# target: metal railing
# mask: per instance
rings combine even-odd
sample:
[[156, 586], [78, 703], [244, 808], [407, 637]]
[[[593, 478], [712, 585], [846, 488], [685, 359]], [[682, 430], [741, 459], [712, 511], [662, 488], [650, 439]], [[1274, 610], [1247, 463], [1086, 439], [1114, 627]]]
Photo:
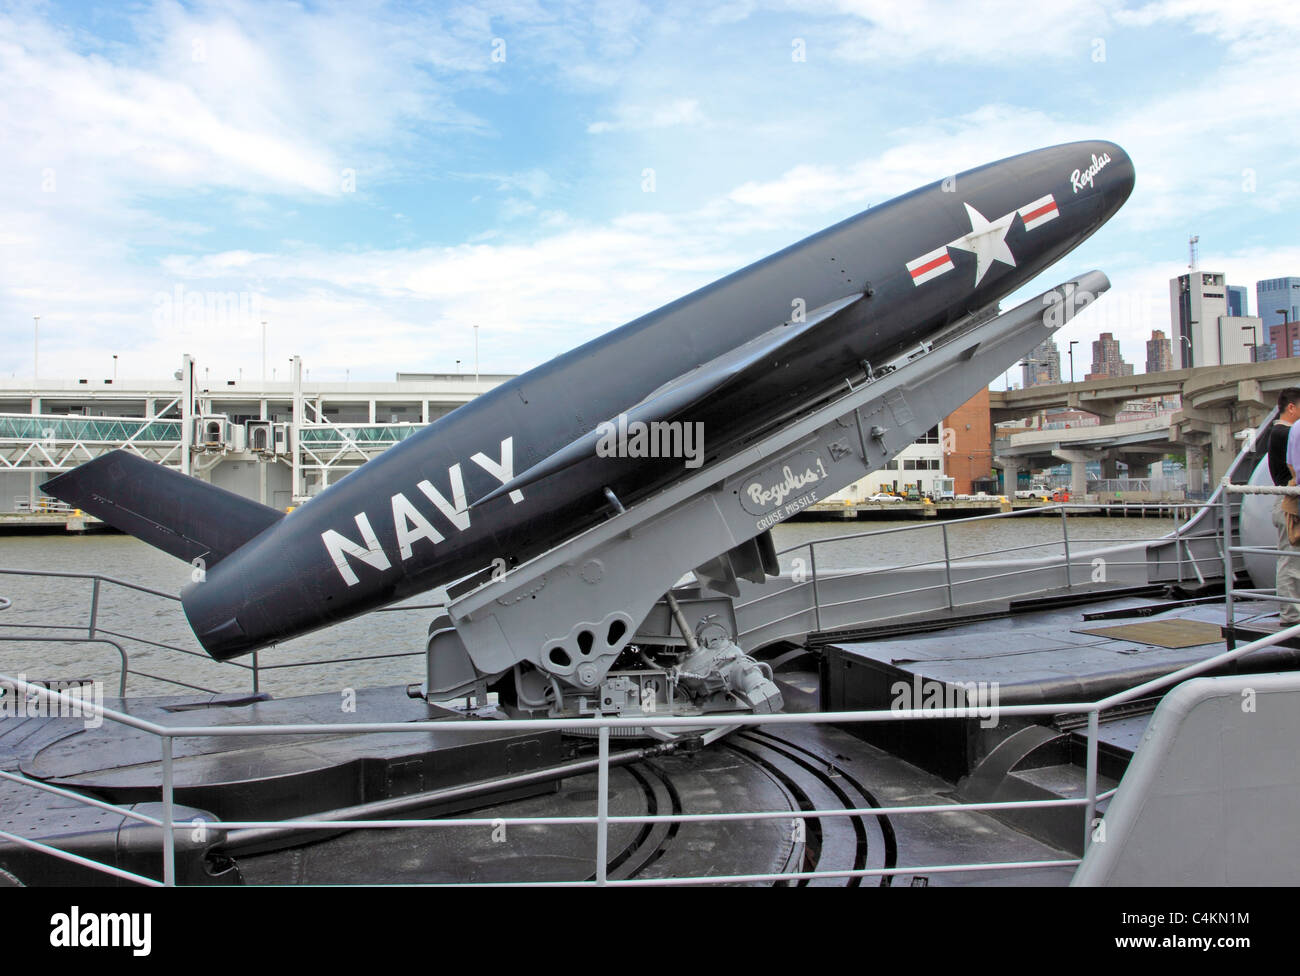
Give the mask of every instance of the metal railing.
[[[646, 718], [622, 718], [437, 721], [389, 723], [333, 723], [274, 726], [167, 726], [94, 705], [94, 715], [160, 738], [162, 811], [160, 818], [101, 801], [13, 773], [0, 772], [1, 778], [94, 806], [161, 829], [163, 877], [158, 879], [128, 872], [1, 830], [0, 837], [73, 863], [145, 885], [176, 885], [175, 831], [193, 831], [195, 822], [175, 820], [175, 778], [173, 764], [175, 740], [189, 737], [366, 734], [392, 734], [431, 731], [483, 733], [550, 730], [595, 732], [598, 741], [596, 814], [583, 816], [478, 818], [470, 817], [386, 820], [320, 820], [240, 821], [204, 820], [203, 829], [320, 831], [531, 826], [595, 826], [594, 880], [557, 883], [564, 886], [666, 886], [703, 883], [728, 884], [838, 877], [856, 878], [900, 875], [1022, 870], [1078, 866], [1082, 858], [766, 873], [610, 880], [607, 875], [608, 832], [611, 825], [756, 820], [813, 820], [822, 818], [967, 813], [1067, 807], [1084, 807], [1084, 849], [1092, 842], [1098, 805], [1115, 792], [1098, 790], [1098, 745], [1101, 712], [1229, 663], [1255, 651], [1300, 636], [1300, 624], [1095, 701], [999, 707], [998, 717], [1078, 714], [1087, 716], [1085, 796], [1064, 799], [799, 810], [777, 810], [700, 814], [609, 815], [610, 730], [645, 728]], [[930, 709], [897, 709], [794, 714], [709, 716], [709, 725], [739, 727], [947, 719], [988, 717], [986, 710], [974, 706]], [[77, 708], [85, 704], [79, 699], [0, 673], [0, 683]], [[699, 729], [701, 718], [680, 716], [653, 720], [658, 729]]]
[[[818, 566], [818, 549], [844, 543], [858, 544], [887, 536], [909, 533], [940, 533], [942, 557], [864, 569], [845, 569], [832, 572], [856, 582], [877, 576], [899, 575], [911, 570], [943, 568], [943, 581], [914, 587], [882, 588], [875, 594], [857, 597], [855, 603], [867, 600], [893, 600], [922, 593], [944, 591], [944, 609], [950, 612], [963, 606], [956, 593], [960, 588], [1045, 571], [1038, 562], [1021, 569], [1002, 569], [989, 575], [955, 578], [953, 565], [962, 562], [1046, 549], [1059, 550], [1064, 589], [1069, 592], [1084, 581], [1074, 579], [1068, 514], [1072, 511], [1092, 515], [1097, 506], [1085, 503], [1048, 503], [1032, 509], [1021, 509], [952, 520], [874, 529], [809, 540], [777, 551], [778, 558], [803, 551], [808, 552], [808, 570], [803, 579], [792, 579], [792, 586], [785, 591], [762, 594], [736, 605], [738, 612], [804, 587], [811, 591], [811, 608], [793, 611], [788, 618], [811, 612], [815, 632], [823, 631], [823, 611], [840, 604], [823, 604], [822, 589], [830, 575]], [[1038, 519], [1050, 511], [1060, 512], [1060, 539], [954, 555], [950, 535], [950, 528], [1001, 519], [1024, 518]], [[1076, 551], [1080, 542], [1109, 547], [1167, 542], [1172, 543], [1178, 582], [1184, 582], [1187, 566], [1200, 583], [1206, 582], [1200, 566], [1208, 559], [1194, 555], [1189, 544], [1194, 539], [1210, 537], [1210, 533], [1188, 534], [1188, 523], [1176, 522], [1174, 530], [1163, 537], [1075, 539]], [[1166, 513], [1175, 508], [1203, 510], [1203, 506], [1172, 506], [1166, 503], [1136, 503], [1130, 507]], [[1111, 567], [1148, 565], [1148, 560], [1108, 560]], [[1222, 546], [1215, 558], [1214, 573], [1220, 571]]]
[[[1234, 574], [1228, 572], [1232, 556], [1265, 555], [1276, 559], [1297, 557], [1297, 551], [1271, 547], [1233, 545], [1230, 534], [1225, 536], [1224, 554], [1225, 576], [1225, 612], [1228, 646], [1232, 646], [1235, 641], [1233, 634], [1236, 626], [1236, 603], [1243, 600], [1268, 602], [1280, 604], [1300, 604], [1300, 599], [1280, 596], [1275, 587], [1271, 589], [1235, 586]], [[1295, 497], [1300, 496], [1300, 486], [1286, 486], [1231, 484], [1225, 481], [1222, 487], [1220, 504], [1226, 516], [1230, 511], [1231, 497], [1253, 495], [1286, 496]]]
[[14, 496], [12, 511], [21, 514], [70, 514], [74, 511], [73, 507], [69, 504], [47, 496], [39, 496], [34, 503], [29, 496]]
[[[598, 749], [595, 815], [542, 817], [449, 817], [391, 820], [298, 819], [274, 821], [204, 821], [205, 829], [322, 831], [520, 826], [596, 826], [593, 880], [560, 883], [575, 886], [654, 886], [709, 883], [720, 884], [836, 877], [857, 878], [912, 874], [1026, 870], [1077, 866], [1079, 858], [875, 868], [656, 878], [610, 879], [606, 873], [610, 825], [761, 820], [805, 821], [836, 817], [880, 817], [1009, 811], [1058, 807], [1083, 808], [1084, 850], [1091, 843], [1098, 806], [1115, 792], [1098, 790], [1098, 750], [1101, 713], [1239, 659], [1247, 654], [1300, 636], [1298, 624], [1092, 702], [1072, 702], [998, 707], [997, 716], [1086, 715], [1087, 727], [1084, 796], [1051, 800], [950, 803], [855, 808], [741, 811], [719, 814], [659, 814], [612, 816], [609, 811], [610, 731], [643, 728], [650, 724], [645, 717], [623, 718], [492, 720], [225, 726], [165, 725], [96, 705], [94, 716], [158, 737], [161, 762], [161, 816], [156, 817], [1, 770], [0, 778], [87, 804], [160, 829], [163, 867], [161, 879], [125, 871], [1, 830], [3, 839], [144, 886], [176, 884], [176, 831], [194, 829], [192, 821], [176, 821], [174, 751], [177, 738], [243, 736], [408, 734], [415, 731], [487, 733], [552, 730], [595, 733]], [[655, 729], [699, 729], [702, 723], [718, 728], [987, 718], [987, 707], [963, 706], [764, 715], [668, 716], [652, 720]], [[1230, 495], [1246, 493], [1247, 486], [1229, 486], [1221, 493], [1224, 571], [1228, 588], [1228, 619], [1231, 623], [1233, 555], [1254, 549], [1232, 545]], [[66, 706], [84, 707], [86, 703], [65, 694], [0, 673], [0, 683]], [[95, 594], [104, 581], [175, 599], [152, 589], [88, 574], [44, 574], [91, 578]], [[95, 597], [85, 640], [96, 635]], [[1062, 511], [1063, 545], [1068, 563], [1068, 528]], [[835, 540], [817, 540], [811, 547], [814, 561], [816, 546]], [[882, 530], [890, 533], [925, 526]]]
[[[107, 628], [100, 623], [102, 591], [105, 586], [118, 587], [179, 605], [181, 597], [151, 587], [101, 574], [43, 570], [0, 568], [0, 575], [89, 581], [91, 585], [86, 622], [79, 625], [66, 625], [0, 622], [0, 642], [20, 643], [101, 644], [111, 646], [119, 656], [118, 697], [126, 697], [129, 678], [133, 675], [180, 687], [211, 694], [221, 694], [220, 690], [132, 667], [127, 642], [158, 650], [169, 651], [218, 666], [233, 668], [248, 672], [252, 694], [260, 693], [263, 672], [422, 656], [424, 651], [396, 652], [346, 656], [265, 664], [261, 662], [259, 652], [253, 651], [248, 662], [234, 660], [216, 661], [203, 651]], [[443, 605], [422, 603], [381, 608], [376, 612], [393, 613], [441, 609]]]

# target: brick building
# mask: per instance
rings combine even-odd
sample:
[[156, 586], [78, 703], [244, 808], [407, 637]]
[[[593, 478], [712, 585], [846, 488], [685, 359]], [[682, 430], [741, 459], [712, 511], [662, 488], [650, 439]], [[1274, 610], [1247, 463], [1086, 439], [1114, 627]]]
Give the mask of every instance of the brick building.
[[1171, 341], [1162, 330], [1153, 330], [1151, 338], [1146, 344], [1146, 372], [1149, 373], [1172, 370], [1174, 368], [1173, 363]]
[[1133, 366], [1124, 362], [1121, 354], [1119, 341], [1115, 340], [1112, 333], [1101, 333], [1098, 340], [1092, 343], [1093, 353], [1092, 370], [1084, 379], [1092, 379], [1133, 375]]
[[992, 478], [993, 434], [991, 419], [989, 391], [985, 388], [943, 420], [942, 430], [946, 474], [954, 479], [954, 491], [959, 494], [972, 493], [974, 481]]

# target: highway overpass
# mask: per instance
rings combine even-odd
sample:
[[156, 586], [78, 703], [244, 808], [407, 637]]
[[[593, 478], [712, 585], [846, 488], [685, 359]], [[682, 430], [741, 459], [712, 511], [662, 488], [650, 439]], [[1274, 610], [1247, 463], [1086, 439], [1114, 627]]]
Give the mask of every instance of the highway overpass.
[[[1023, 390], [991, 391], [990, 404], [993, 423], [1030, 417], [1043, 410], [1074, 408], [1099, 416], [1101, 426], [1014, 434], [1005, 455], [996, 457], [1006, 473], [1067, 461], [1082, 466], [1079, 460], [1101, 460], [1105, 477], [1119, 459], [1134, 465], [1153, 462], [1167, 453], [1186, 454], [1189, 488], [1215, 483], [1227, 471], [1239, 448], [1236, 433], [1257, 427], [1275, 405], [1278, 391], [1289, 386], [1300, 386], [1300, 359], [1282, 359], [1258, 363], [1205, 367], [1069, 383], [1033, 386]], [[1182, 409], [1154, 420], [1115, 424], [1113, 419], [1131, 399], [1180, 397]]]

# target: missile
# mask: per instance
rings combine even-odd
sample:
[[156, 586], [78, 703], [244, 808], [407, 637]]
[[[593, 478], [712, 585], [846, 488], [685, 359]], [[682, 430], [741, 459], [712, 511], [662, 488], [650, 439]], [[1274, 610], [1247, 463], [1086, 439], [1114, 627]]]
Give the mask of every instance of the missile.
[[500, 566], [522, 563], [611, 515], [611, 505], [631, 505], [821, 402], [871, 362], [885, 362], [1021, 287], [1097, 231], [1133, 192], [1134, 170], [1128, 154], [1110, 141], [1082, 141], [1032, 151], [947, 177], [845, 220], [516, 377], [427, 426], [287, 514], [118, 450], [47, 481], [43, 490], [203, 570], [182, 592], [182, 606], [200, 643], [215, 659], [226, 660]]

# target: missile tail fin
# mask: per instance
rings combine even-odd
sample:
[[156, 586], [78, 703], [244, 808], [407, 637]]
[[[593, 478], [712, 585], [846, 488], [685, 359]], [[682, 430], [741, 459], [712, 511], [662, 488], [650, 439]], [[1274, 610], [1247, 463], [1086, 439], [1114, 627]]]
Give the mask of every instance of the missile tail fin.
[[159, 549], [190, 563], [199, 558], [209, 568], [284, 517], [279, 511], [122, 450], [115, 450], [45, 482], [42, 490]]

